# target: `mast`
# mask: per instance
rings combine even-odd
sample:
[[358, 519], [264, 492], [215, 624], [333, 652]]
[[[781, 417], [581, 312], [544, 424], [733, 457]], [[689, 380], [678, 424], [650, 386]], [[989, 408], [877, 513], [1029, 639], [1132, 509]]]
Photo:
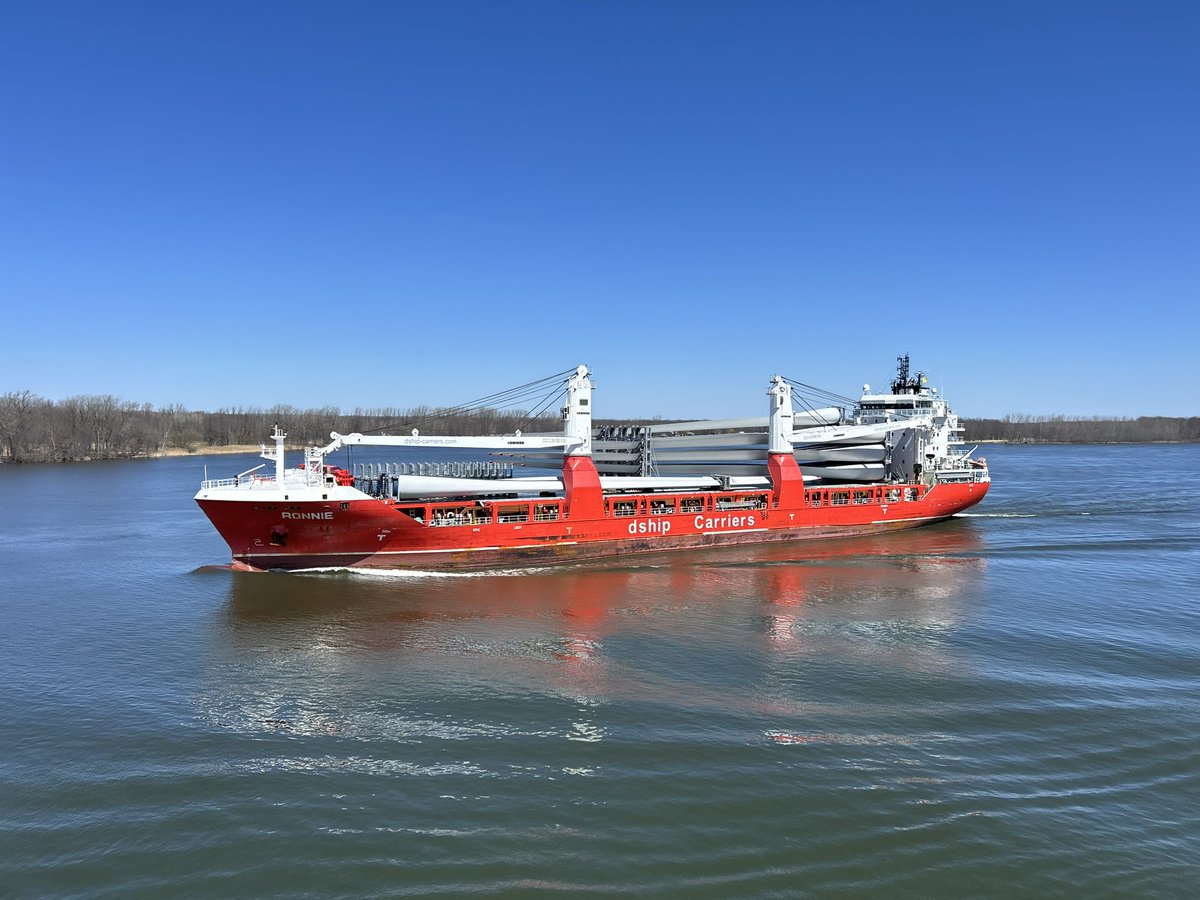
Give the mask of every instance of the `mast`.
[[792, 454], [793, 414], [791, 387], [780, 375], [776, 374], [773, 378], [768, 391], [770, 397], [769, 436], [769, 454], [785, 453]]
[[563, 463], [562, 478], [566, 503], [566, 516], [581, 519], [600, 518], [603, 514], [602, 486], [592, 458], [591, 433], [591, 403], [592, 385], [588, 368], [581, 364], [567, 380], [567, 400], [562, 412], [567, 443]]
[[768, 461], [768, 474], [774, 489], [773, 504], [774, 508], [801, 508], [804, 502], [803, 476], [793, 454], [792, 440], [794, 416], [792, 402], [791, 386], [777, 373], [771, 381], [767, 392], [770, 399]]
[[278, 423], [275, 423], [271, 437], [275, 440], [275, 482], [277, 487], [283, 488], [284, 484], [285, 460], [284, 444], [287, 434], [279, 427]]
[[910, 362], [910, 358], [907, 353], [897, 358], [897, 378], [893, 381], [891, 386], [893, 394], [900, 394], [909, 392], [911, 385], [909, 380]]
[[567, 439], [567, 455], [574, 457], [592, 456], [591, 398], [593, 386], [588, 368], [581, 364], [567, 380], [566, 404], [562, 409], [562, 418], [564, 422], [564, 433]]

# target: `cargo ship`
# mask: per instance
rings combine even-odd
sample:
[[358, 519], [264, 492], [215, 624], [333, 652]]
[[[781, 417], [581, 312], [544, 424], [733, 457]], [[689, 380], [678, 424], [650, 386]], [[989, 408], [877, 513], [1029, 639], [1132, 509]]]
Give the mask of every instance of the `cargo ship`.
[[[285, 466], [286, 433], [277, 425], [262, 454], [275, 471], [204, 481], [194, 499], [230, 547], [234, 569], [285, 570], [356, 567], [437, 571], [540, 565], [649, 553], [868, 534], [918, 527], [943, 520], [982, 501], [991, 483], [986, 461], [962, 449], [960, 420], [922, 375], [911, 377], [906, 355], [888, 392], [873, 393], [867, 384], [854, 408], [795, 406], [792, 393], [802, 386], [776, 374], [768, 385], [768, 415], [761, 418], [680, 422], [624, 429], [592, 428], [592, 372], [581, 364], [560, 383], [565, 395], [561, 432], [480, 436], [336, 434], [327, 446], [308, 448], [296, 468]], [[328, 457], [346, 447], [443, 448], [489, 452], [491, 461], [434, 466], [369, 462], [352, 471], [328, 464]], [[545, 465], [559, 466], [553, 475], [513, 477], [513, 463]]]

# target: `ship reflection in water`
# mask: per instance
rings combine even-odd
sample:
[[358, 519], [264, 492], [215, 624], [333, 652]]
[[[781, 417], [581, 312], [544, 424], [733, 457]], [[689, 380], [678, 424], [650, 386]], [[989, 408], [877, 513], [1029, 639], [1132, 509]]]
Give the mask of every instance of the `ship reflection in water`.
[[[278, 732], [419, 741], [430, 737], [532, 734], [595, 742], [609, 733], [597, 711], [606, 705], [656, 704], [670, 711], [751, 717], [750, 732], [778, 743], [805, 740], [796, 723], [831, 711], [807, 671], [872, 669], [876, 677], [935, 675], [956, 665], [945, 639], [966, 616], [985, 567], [980, 534], [968, 519], [892, 535], [642, 557], [623, 567], [614, 563], [468, 575], [333, 572], [310, 574], [230, 573], [229, 599], [213, 633], [209, 689], [198, 700], [202, 718], [251, 733]], [[547, 711], [534, 717], [511, 706], [538, 700]]]

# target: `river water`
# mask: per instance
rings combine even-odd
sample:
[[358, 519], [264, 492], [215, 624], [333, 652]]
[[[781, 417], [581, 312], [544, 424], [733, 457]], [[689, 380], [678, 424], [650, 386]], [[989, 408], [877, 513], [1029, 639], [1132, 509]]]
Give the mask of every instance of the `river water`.
[[165, 896], [632, 893], [683, 896], [903, 895], [910, 896], [1194, 896], [1200, 873], [1200, 446], [1015, 446], [990, 448], [994, 488], [970, 516], [890, 537], [664, 555], [614, 563], [475, 575], [241, 574], [222, 569], [229, 552], [190, 499], [203, 473], [231, 475], [256, 461], [226, 457], [0, 468], [0, 896]]

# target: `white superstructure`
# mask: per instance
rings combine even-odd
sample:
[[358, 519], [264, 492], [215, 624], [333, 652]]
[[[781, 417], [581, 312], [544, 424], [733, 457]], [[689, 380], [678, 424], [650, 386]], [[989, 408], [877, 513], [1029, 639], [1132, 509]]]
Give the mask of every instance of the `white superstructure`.
[[[957, 415], [935, 387], [928, 386], [928, 377], [920, 371], [910, 376], [909, 356], [898, 357], [897, 376], [887, 393], [873, 393], [868, 385], [863, 385], [863, 393], [851, 417], [859, 425], [885, 425], [891, 427], [892, 441], [891, 454], [894, 466], [941, 480], [955, 480], [958, 472], [978, 470], [981, 462], [969, 459], [974, 449], [964, 452], [961, 437], [964, 430]], [[908, 428], [896, 429], [897, 424]]]

